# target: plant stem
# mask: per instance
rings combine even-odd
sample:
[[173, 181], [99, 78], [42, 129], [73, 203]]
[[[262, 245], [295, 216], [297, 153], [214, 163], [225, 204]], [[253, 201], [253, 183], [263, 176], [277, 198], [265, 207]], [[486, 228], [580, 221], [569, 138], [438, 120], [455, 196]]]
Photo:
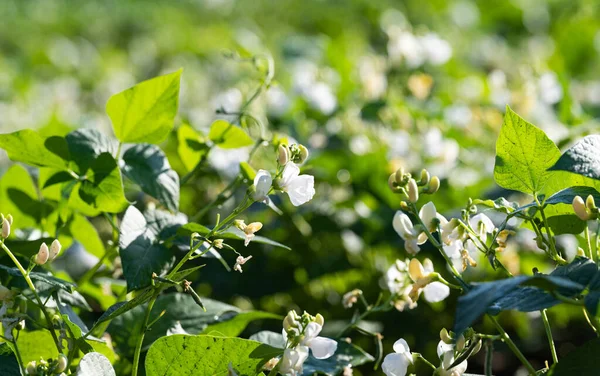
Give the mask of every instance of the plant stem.
[[50, 316], [46, 310], [44, 305], [36, 290], [36, 289], [29, 275], [22, 266], [18, 260], [5, 244], [4, 240], [0, 240], [0, 245], [10, 258], [22, 274], [28, 285], [34, 295], [41, 310], [46, 320], [47, 328], [50, 332], [52, 336], [56, 346], [59, 353], [62, 353], [61, 345], [59, 340], [55, 333], [53, 324]]
[[434, 370], [435, 370], [438, 368], [430, 362], [419, 353], [413, 353], [413, 355], [417, 355], [418, 358]]
[[[235, 179], [230, 182], [215, 198], [215, 199], [205, 206], [197, 213], [192, 217], [191, 216], [190, 222], [195, 222], [203, 218], [210, 209], [227, 201], [233, 194], [238, 187], [242, 182], [242, 178], [238, 175]], [[226, 194], [229, 190], [230, 194]]]
[[585, 230], [584, 235], [585, 233], [585, 238], [587, 245], [589, 254], [589, 258], [592, 260], [594, 260], [592, 250], [591, 242], [590, 237], [589, 226], [587, 221], [586, 220]]
[[508, 334], [499, 323], [496, 318], [488, 314], [488, 316], [502, 336], [503, 341], [508, 345], [511, 350], [517, 357], [521, 362], [527, 369], [530, 375], [535, 375], [537, 370], [532, 366], [509, 336]]
[[543, 309], [542, 311], [541, 309], [541, 314], [545, 329], [548, 340], [551, 353], [552, 357], [553, 363], [558, 363], [557, 353], [556, 350], [550, 325], [547, 315], [547, 309]]
[[594, 320], [592, 322], [592, 319], [588, 313], [586, 308], [584, 307], [582, 307], [583, 313], [585, 318], [587, 322], [599, 338], [600, 336], [600, 331], [597, 326], [597, 322], [594, 316]]
[[145, 316], [143, 324], [141, 328], [140, 338], [139, 339], [135, 349], [133, 364], [132, 376], [137, 376], [138, 371], [139, 367], [139, 362], [145, 334], [148, 328], [148, 324], [151, 312], [154, 304], [160, 292], [158, 288], [150, 300], [147, 307]]
[[486, 376], [492, 376], [492, 372], [493, 366], [492, 368], [493, 354], [493, 342], [492, 340], [488, 340], [487, 342], [486, 340], [486, 350], [484, 368], [484, 372]]

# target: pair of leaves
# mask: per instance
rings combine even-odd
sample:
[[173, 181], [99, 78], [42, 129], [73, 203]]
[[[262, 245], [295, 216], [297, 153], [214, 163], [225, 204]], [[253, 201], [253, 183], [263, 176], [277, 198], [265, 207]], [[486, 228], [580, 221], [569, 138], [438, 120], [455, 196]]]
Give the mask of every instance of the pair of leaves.
[[461, 333], [484, 313], [496, 314], [504, 310], [514, 309], [526, 312], [539, 310], [553, 306], [560, 303], [549, 291], [556, 291], [565, 296], [573, 296], [581, 293], [597, 273], [598, 269], [594, 262], [586, 258], [578, 257], [571, 264], [557, 267], [550, 275], [520, 276], [502, 280], [477, 284], [458, 300], [454, 329], [456, 333]]

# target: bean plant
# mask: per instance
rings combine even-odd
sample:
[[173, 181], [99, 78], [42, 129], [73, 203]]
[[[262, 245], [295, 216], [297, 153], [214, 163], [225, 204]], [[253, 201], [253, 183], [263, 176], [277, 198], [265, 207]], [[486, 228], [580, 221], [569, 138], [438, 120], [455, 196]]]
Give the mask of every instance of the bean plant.
[[[310, 171], [310, 149], [288, 136], [273, 131], [252, 112], [253, 105], [272, 84], [275, 66], [268, 56], [239, 59], [241, 64], [251, 64], [261, 77], [238, 112], [222, 109], [206, 135], [187, 124], [176, 124], [182, 69], [145, 81], [111, 97], [105, 107], [115, 136], [84, 127], [62, 136], [24, 130], [0, 135], [0, 145], [16, 163], [2, 177], [0, 292], [2, 332], [0, 368], [1, 375], [259, 375], [351, 375], [355, 367], [390, 376], [408, 375], [422, 362], [434, 375], [459, 376], [468, 373], [470, 357], [485, 352], [485, 375], [492, 375], [493, 349], [500, 341], [507, 345], [529, 375], [595, 374], [599, 340], [593, 340], [559, 360], [547, 309], [560, 304], [578, 308], [593, 333], [599, 336], [598, 306], [600, 299], [598, 181], [600, 177], [600, 136], [587, 136], [562, 153], [546, 134], [507, 107], [497, 143], [494, 176], [496, 183], [508, 191], [521, 192], [527, 200], [519, 202], [464, 197], [465, 207], [455, 214], [443, 215], [435, 209], [436, 193], [445, 189], [443, 181], [426, 169], [411, 172], [402, 167], [392, 172], [386, 184], [397, 196], [398, 210], [390, 220], [409, 258], [396, 260], [385, 273], [385, 288], [374, 298], [355, 288], [344, 295], [342, 304], [354, 314], [336, 334], [320, 335], [329, 319], [318, 312], [289, 311], [285, 317], [259, 310], [245, 310], [205, 297], [199, 288], [205, 268], [217, 268], [221, 274], [241, 273], [253, 260], [246, 246], [259, 242], [279, 252], [291, 252], [287, 246], [269, 239], [269, 224], [252, 219], [251, 207], [262, 206], [283, 215], [277, 203], [287, 199], [296, 210], [320, 194]], [[427, 358], [400, 337], [389, 354], [383, 349], [383, 334], [364, 325], [368, 317], [384, 311], [401, 318], [423, 300], [435, 304], [447, 299], [458, 300], [453, 327], [441, 327], [436, 359]], [[189, 216], [180, 213], [180, 191], [201, 177], [217, 148], [232, 154], [241, 147], [251, 148], [246, 160], [240, 163], [233, 178], [223, 180], [220, 191], [201, 205], [201, 211]], [[539, 312], [547, 339], [548, 361], [542, 368], [533, 366], [500, 322], [502, 311]], [[535, 244], [556, 268], [546, 275], [535, 268], [528, 275], [514, 275], [502, 260], [503, 250], [521, 227], [535, 232]], [[54, 266], [75, 239], [99, 258], [96, 264], [75, 279]], [[173, 170], [161, 146], [168, 137], [176, 140], [178, 153], [189, 170], [183, 177]], [[556, 235], [565, 233], [579, 234], [583, 241], [574, 258], [557, 246]], [[485, 262], [502, 275], [502, 279], [465, 279], [465, 271], [481, 267]], [[277, 331], [264, 330], [241, 337], [248, 325], [257, 320], [269, 321]], [[370, 354], [352, 342], [362, 336], [374, 342], [375, 353]], [[85, 322], [79, 315], [87, 310], [98, 313], [94, 322]], [[255, 158], [259, 149], [268, 155], [269, 164]], [[99, 237], [100, 228], [109, 228], [110, 240]], [[103, 289], [110, 289], [113, 299], [101, 299]], [[484, 330], [483, 322], [491, 323], [495, 331]]]

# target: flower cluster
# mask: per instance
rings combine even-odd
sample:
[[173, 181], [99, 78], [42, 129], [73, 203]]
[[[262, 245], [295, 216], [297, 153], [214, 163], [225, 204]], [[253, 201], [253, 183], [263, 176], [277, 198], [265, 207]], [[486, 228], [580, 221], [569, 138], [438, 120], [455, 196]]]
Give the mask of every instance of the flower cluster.
[[585, 201], [579, 196], [574, 197], [572, 204], [575, 213], [581, 220], [585, 221], [594, 219], [598, 219], [599, 209], [596, 207], [594, 197], [590, 194]]
[[293, 310], [288, 313], [283, 322], [283, 329], [282, 333], [286, 344], [283, 356], [278, 365], [280, 374], [294, 376], [301, 375], [303, 370], [303, 365], [309, 355], [309, 348], [312, 352], [312, 355], [317, 359], [326, 359], [332, 356], [337, 349], [337, 341], [327, 338], [318, 336], [322, 329], [324, 322], [323, 316], [319, 314], [312, 316], [305, 312], [300, 316]]

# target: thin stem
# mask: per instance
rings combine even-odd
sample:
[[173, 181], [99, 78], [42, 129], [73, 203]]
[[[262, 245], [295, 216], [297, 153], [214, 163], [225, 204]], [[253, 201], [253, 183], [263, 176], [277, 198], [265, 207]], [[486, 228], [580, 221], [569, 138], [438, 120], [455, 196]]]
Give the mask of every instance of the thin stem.
[[50, 332], [52, 336], [56, 346], [59, 353], [62, 353], [60, 342], [54, 330], [54, 326], [50, 316], [46, 310], [44, 305], [36, 290], [36, 289], [29, 275], [22, 266], [18, 260], [5, 244], [4, 240], [0, 240], [0, 245], [10, 258], [22, 274], [28, 285], [34, 295], [41, 310], [46, 320], [47, 328]]
[[592, 319], [588, 313], [586, 308], [584, 307], [582, 307], [583, 313], [585, 318], [587, 322], [599, 338], [600, 336], [600, 331], [598, 328], [598, 324], [596, 320], [595, 321], [595, 317], [593, 321]]
[[139, 366], [139, 362], [145, 334], [148, 328], [148, 324], [153, 306], [161, 290], [156, 290], [156, 291], [150, 300], [147, 308], [143, 324], [141, 330], [140, 337], [137, 343], [135, 350], [133, 364], [132, 376], [137, 376]]
[[493, 341], [489, 339], [486, 343], [485, 363], [484, 364], [484, 372], [486, 376], [492, 376], [492, 372], [493, 366], [492, 368], [493, 354]]
[[422, 361], [434, 370], [435, 370], [438, 368], [430, 362], [419, 353], [413, 353], [413, 355], [415, 355]]
[[556, 350], [550, 325], [547, 315], [547, 309], [543, 309], [542, 311], [541, 309], [541, 314], [545, 329], [548, 340], [551, 353], [552, 357], [553, 363], [558, 363], [558, 359]]
[[561, 264], [567, 263], [558, 253], [555, 244], [555, 239], [552, 232], [545, 214], [543, 205], [541, 205], [536, 195], [535, 200], [538, 206], [539, 211], [543, 221], [547, 236], [548, 236], [548, 242], [551, 249], [554, 260]]
[[493, 323], [502, 336], [503, 341], [508, 345], [511, 350], [517, 357], [521, 362], [527, 369], [530, 375], [535, 375], [536, 371], [534, 367], [528, 361], [512, 340], [508, 334], [499, 323], [496, 318], [490, 315], [487, 315]]
[[591, 242], [590, 236], [589, 227], [588, 221], [586, 221], [585, 230], [584, 235], [585, 233], [585, 238], [587, 245], [589, 254], [589, 258], [592, 260], [594, 260]]
[[[242, 178], [238, 175], [235, 179], [230, 182], [210, 203], [205, 206], [189, 220], [192, 222], [195, 222], [203, 218], [209, 210], [210, 210], [214, 207], [223, 203], [227, 201], [233, 194], [242, 182]], [[229, 191], [229, 194], [225, 194]]]

